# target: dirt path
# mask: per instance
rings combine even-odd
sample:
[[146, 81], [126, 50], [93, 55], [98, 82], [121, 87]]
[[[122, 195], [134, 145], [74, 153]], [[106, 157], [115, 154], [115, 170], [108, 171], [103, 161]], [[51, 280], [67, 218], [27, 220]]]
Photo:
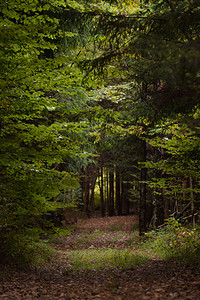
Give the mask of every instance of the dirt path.
[[58, 252], [58, 256], [55, 262], [45, 268], [34, 270], [28, 270], [2, 269], [0, 273], [0, 299], [61, 299], [65, 300], [80, 299], [111, 299], [115, 300], [144, 299], [189, 299], [200, 300], [200, 271], [196, 270], [188, 269], [167, 263], [163, 261], [154, 259], [136, 269], [131, 269], [122, 271], [116, 270], [91, 270], [84, 273], [70, 272], [66, 272], [67, 264], [66, 255], [69, 250], [80, 249], [88, 249], [92, 246], [97, 248], [128, 247], [131, 239], [138, 238], [130, 231], [137, 218], [133, 216], [128, 217], [118, 217], [99, 219], [101, 218], [91, 219], [79, 223], [76, 230], [72, 236], [66, 237], [59, 240], [55, 247]]

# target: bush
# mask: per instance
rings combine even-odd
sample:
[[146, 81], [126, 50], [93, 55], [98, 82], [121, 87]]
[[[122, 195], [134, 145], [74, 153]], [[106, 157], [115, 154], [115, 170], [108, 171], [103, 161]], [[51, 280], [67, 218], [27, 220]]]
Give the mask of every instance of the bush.
[[28, 232], [17, 232], [12, 230], [9, 234], [7, 231], [5, 235], [1, 235], [0, 246], [0, 263], [14, 263], [20, 265], [28, 265], [37, 266], [45, 263], [50, 260], [51, 256], [54, 255], [55, 251], [53, 248], [48, 245], [47, 241], [40, 239], [37, 233], [32, 230]]
[[173, 218], [169, 218], [165, 223], [164, 226], [159, 228], [158, 230], [152, 231], [146, 234], [149, 240], [149, 243], [147, 243], [151, 249], [155, 252], [162, 258], [170, 260], [178, 261], [182, 263], [191, 265], [194, 264], [200, 266], [200, 235], [197, 229], [188, 229], [182, 226], [178, 221]]

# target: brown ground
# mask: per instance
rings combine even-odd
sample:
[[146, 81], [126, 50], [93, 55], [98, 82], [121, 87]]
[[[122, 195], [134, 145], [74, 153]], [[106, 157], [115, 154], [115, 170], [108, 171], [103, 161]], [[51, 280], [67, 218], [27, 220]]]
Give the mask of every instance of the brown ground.
[[[92, 246], [97, 248], [104, 247], [116, 247], [120, 248], [127, 247], [127, 241], [134, 236], [131, 232], [132, 227], [136, 220], [133, 215], [128, 217], [117, 217], [95, 218], [79, 222], [76, 230], [71, 236], [60, 239], [54, 246], [58, 252], [58, 256], [55, 262], [45, 267], [35, 270], [19, 270], [12, 268], [2, 268], [0, 275], [0, 299], [61, 299], [65, 300], [80, 299], [111, 299], [115, 300], [144, 299], [188, 299], [200, 300], [200, 270], [196, 269], [189, 269], [165, 262], [165, 261], [154, 259], [135, 270], [131, 269], [123, 271], [115, 270], [87, 271], [87, 273], [66, 272], [67, 267], [66, 252], [72, 249], [86, 249]], [[100, 231], [106, 232], [103, 234], [98, 234]]]

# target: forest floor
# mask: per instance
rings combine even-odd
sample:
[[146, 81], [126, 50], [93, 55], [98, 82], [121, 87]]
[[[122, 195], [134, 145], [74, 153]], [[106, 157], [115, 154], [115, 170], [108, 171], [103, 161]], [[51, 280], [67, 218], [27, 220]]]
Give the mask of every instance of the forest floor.
[[60, 238], [52, 244], [57, 251], [57, 255], [55, 260], [44, 267], [33, 269], [19, 269], [12, 267], [2, 267], [0, 274], [0, 299], [61, 299], [65, 300], [80, 299], [111, 299], [115, 300], [144, 299], [191, 299], [200, 300], [200, 270], [188, 268], [161, 260], [153, 256], [146, 262], [135, 268], [126, 269], [122, 270], [114, 268], [105, 268], [98, 270], [93, 269], [82, 272], [73, 271], [69, 271], [68, 253], [75, 250], [92, 249], [129, 249], [129, 251], [140, 251], [133, 246], [130, 241], [138, 238], [132, 230], [133, 226], [137, 221], [135, 216], [117, 217], [95, 218], [79, 221], [72, 235]]

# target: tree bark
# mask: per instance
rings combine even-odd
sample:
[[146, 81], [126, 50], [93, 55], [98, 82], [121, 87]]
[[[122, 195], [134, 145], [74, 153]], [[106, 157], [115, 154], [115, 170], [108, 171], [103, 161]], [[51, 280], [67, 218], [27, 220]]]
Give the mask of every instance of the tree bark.
[[128, 197], [129, 189], [129, 182], [123, 182], [123, 209], [125, 214], [128, 215], [129, 213], [129, 201]]
[[116, 211], [118, 216], [121, 216], [122, 214], [122, 208], [121, 193], [121, 180], [120, 176], [121, 177], [119, 172], [116, 168]]
[[84, 190], [84, 211], [87, 215], [88, 216], [90, 215], [89, 208], [89, 198], [90, 186], [88, 172], [88, 165], [85, 170], [85, 175]]
[[105, 217], [105, 209], [104, 196], [103, 189], [104, 183], [104, 179], [103, 166], [101, 163], [100, 172], [100, 206], [101, 216], [104, 217]]
[[[140, 181], [140, 203], [139, 222], [139, 234], [142, 235], [146, 232], [146, 185], [147, 169], [143, 167], [141, 168]], [[141, 140], [141, 160], [142, 162], [146, 162], [146, 142], [145, 140]]]
[[[162, 187], [161, 191], [163, 203], [163, 207], [164, 219], [168, 219], [169, 217], [169, 202], [167, 197], [166, 196], [165, 189], [163, 188]], [[165, 152], [163, 148], [161, 148], [161, 157], [162, 161], [164, 160]], [[162, 171], [162, 178], [165, 178], [165, 173], [166, 172]]]
[[162, 187], [161, 193], [162, 191], [163, 206], [164, 215], [164, 219], [168, 219], [169, 217], [169, 202], [167, 197], [166, 196], [165, 191]]
[[108, 210], [109, 204], [109, 172], [107, 168], [106, 171], [106, 210], [107, 214], [108, 212], [109, 208]]
[[90, 188], [91, 191], [90, 196], [90, 201], [89, 201], [91, 213], [93, 214], [94, 212], [94, 193], [96, 182], [98, 175], [98, 170], [96, 170], [94, 174], [93, 175], [93, 176]]
[[194, 207], [194, 200], [193, 187], [193, 183], [191, 175], [190, 178], [190, 192], [191, 206], [192, 220], [192, 225], [194, 229], [195, 227], [195, 222]]
[[114, 173], [115, 172], [111, 171], [109, 173], [109, 192], [108, 207], [108, 214], [109, 216], [113, 216], [114, 214]]

